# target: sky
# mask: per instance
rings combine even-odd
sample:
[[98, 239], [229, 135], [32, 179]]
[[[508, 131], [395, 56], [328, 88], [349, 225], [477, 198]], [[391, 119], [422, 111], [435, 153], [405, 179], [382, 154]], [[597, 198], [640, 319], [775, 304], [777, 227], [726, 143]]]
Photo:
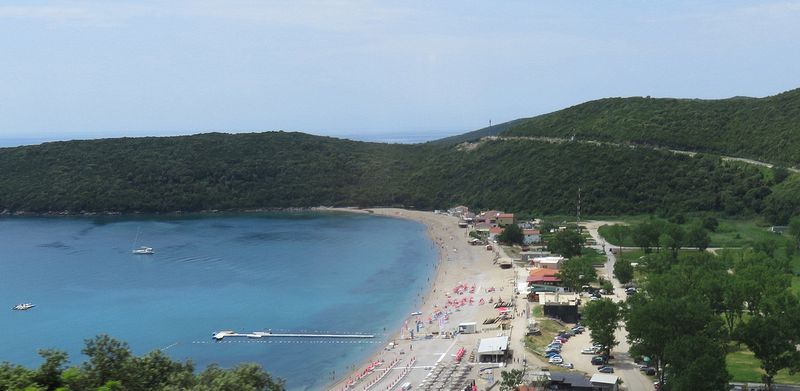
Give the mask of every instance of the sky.
[[211, 0], [181, 1], [5, 1], [0, 1], [0, 145], [81, 138], [282, 130], [365, 139], [436, 138], [478, 129], [489, 124], [547, 113], [589, 100], [615, 96], [722, 98], [734, 96], [769, 96], [800, 86], [800, 1], [558, 1], [506, 0], [502, 1], [438, 0], [434, 1], [300, 0], [275, 1]]

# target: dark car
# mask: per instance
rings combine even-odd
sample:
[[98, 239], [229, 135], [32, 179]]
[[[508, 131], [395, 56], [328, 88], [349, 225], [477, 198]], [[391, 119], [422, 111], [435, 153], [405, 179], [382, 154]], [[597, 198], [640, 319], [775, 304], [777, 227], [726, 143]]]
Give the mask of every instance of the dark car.
[[614, 371], [613, 367], [607, 366], [603, 366], [599, 368], [598, 367], [598, 372], [603, 373], [614, 373]]
[[604, 365], [606, 364], [606, 360], [604, 357], [600, 356], [594, 356], [593, 358], [592, 356], [591, 363], [593, 365]]
[[641, 368], [640, 371], [649, 376], [654, 376], [656, 375], [656, 371], [655, 368], [649, 367], [643, 367], [645, 368]]

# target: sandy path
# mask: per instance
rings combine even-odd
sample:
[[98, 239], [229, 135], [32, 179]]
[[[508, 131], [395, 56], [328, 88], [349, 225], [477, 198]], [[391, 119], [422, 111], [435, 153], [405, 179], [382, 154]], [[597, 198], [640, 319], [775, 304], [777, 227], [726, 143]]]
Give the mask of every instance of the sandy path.
[[[458, 227], [456, 218], [452, 216], [419, 211], [388, 208], [377, 208], [368, 210], [338, 209], [332, 210], [372, 214], [382, 216], [411, 219], [425, 224], [430, 238], [439, 248], [439, 258], [433, 284], [423, 298], [420, 316], [409, 316], [407, 327], [414, 330], [416, 320], [422, 321], [422, 328], [412, 341], [404, 325], [400, 325], [394, 337], [396, 345], [392, 350], [387, 347], [371, 356], [369, 360], [354, 368], [352, 372], [329, 387], [330, 390], [381, 390], [398, 389], [397, 384], [409, 382], [416, 388], [437, 363], [454, 363], [454, 355], [459, 348], [466, 348], [463, 363], [468, 361], [480, 338], [501, 335], [509, 335], [511, 331], [501, 331], [495, 325], [483, 326], [483, 319], [497, 316], [497, 310], [488, 303], [490, 299], [510, 301], [514, 294], [515, 269], [500, 269], [493, 261], [496, 255], [495, 251], [488, 251], [482, 246], [472, 246], [467, 243], [467, 230]], [[479, 331], [475, 334], [461, 334], [453, 338], [444, 338], [439, 335], [428, 339], [423, 336], [439, 331], [438, 321], [427, 322], [435, 307], [452, 312], [442, 331], [456, 329], [460, 322], [477, 322]], [[478, 380], [478, 388], [485, 388], [491, 371], [495, 380], [500, 378], [499, 370], [486, 370], [480, 378], [477, 364], [468, 378]], [[380, 360], [384, 363], [349, 387], [345, 385], [364, 373], [369, 364]], [[475, 293], [454, 294], [453, 287], [465, 282], [469, 288], [475, 286]], [[447, 300], [466, 300], [467, 303], [456, 310]], [[487, 304], [479, 305], [481, 299]], [[471, 297], [474, 304], [468, 304]]]

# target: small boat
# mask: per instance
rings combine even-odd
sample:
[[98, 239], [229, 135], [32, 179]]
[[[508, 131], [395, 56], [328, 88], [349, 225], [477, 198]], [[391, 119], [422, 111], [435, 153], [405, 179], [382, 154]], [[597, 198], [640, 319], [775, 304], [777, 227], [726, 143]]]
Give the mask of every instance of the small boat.
[[138, 247], [140, 248], [135, 248], [135, 247], [139, 240], [140, 233], [140, 229], [137, 229], [137, 234], [134, 243], [134, 248], [132, 251], [133, 254], [138, 254], [149, 255], [154, 254], [154, 252], [153, 248], [144, 246]]
[[21, 311], [28, 310], [36, 306], [34, 305], [36, 304], [28, 303], [23, 303], [15, 305], [12, 309], [15, 310], [17, 310]]
[[132, 250], [132, 253], [135, 254], [144, 254], [148, 255], [150, 254], [154, 254], [154, 252], [153, 248], [149, 247], [142, 246], [140, 248]]

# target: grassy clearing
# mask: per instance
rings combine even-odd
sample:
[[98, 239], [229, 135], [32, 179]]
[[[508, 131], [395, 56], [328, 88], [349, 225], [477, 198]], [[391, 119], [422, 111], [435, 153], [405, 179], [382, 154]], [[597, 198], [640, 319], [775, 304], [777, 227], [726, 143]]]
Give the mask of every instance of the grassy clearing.
[[[710, 247], [732, 247], [736, 248], [745, 247], [751, 247], [754, 243], [766, 241], [774, 241], [776, 245], [783, 245], [792, 239], [787, 235], [778, 235], [767, 231], [769, 224], [759, 218], [755, 219], [718, 219], [719, 224], [715, 232], [710, 232]], [[605, 225], [598, 229], [599, 233], [610, 243], [614, 245], [620, 245], [608, 236], [608, 230], [609, 226]], [[622, 245], [626, 247], [636, 247], [630, 235], [623, 240]], [[683, 229], [688, 229], [691, 225], [696, 223], [697, 221], [693, 219], [687, 219], [687, 223], [682, 225]], [[632, 220], [624, 222], [629, 224]]]
[[544, 319], [537, 317], [537, 324], [541, 331], [541, 335], [529, 336], [525, 336], [525, 345], [527, 349], [537, 354], [542, 355], [544, 354], [545, 347], [552, 342], [554, 337], [558, 334], [558, 332], [564, 329], [564, 327], [554, 320]]
[[[760, 366], [760, 361], [748, 350], [743, 346], [737, 346], [732, 343], [729, 347], [729, 352], [726, 358], [726, 366], [734, 381], [741, 382], [761, 382], [764, 373]], [[800, 383], [800, 373], [791, 375], [788, 370], [781, 370], [776, 376], [774, 380], [776, 383], [787, 384], [795, 384]]]
[[603, 265], [606, 261], [605, 255], [595, 249], [591, 248], [583, 248], [581, 257], [591, 259], [592, 264], [597, 266], [598, 265]]
[[720, 219], [716, 232], [710, 233], [712, 247], [749, 247], [758, 242], [771, 240], [775, 240], [781, 244], [789, 240], [788, 235], [779, 235], [767, 231], [770, 225], [759, 219], [740, 220], [728, 219]]

